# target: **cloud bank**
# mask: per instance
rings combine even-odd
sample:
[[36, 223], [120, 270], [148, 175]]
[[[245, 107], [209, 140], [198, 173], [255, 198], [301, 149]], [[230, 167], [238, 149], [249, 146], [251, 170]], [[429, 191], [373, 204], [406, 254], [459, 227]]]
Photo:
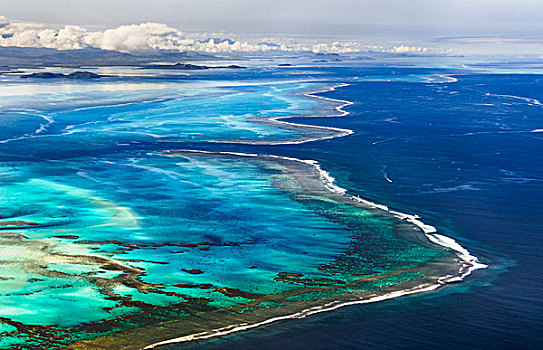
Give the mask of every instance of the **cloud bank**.
[[308, 51], [318, 53], [348, 53], [374, 51], [397, 53], [419, 53], [428, 52], [426, 48], [402, 45], [389, 48], [377, 46], [369, 46], [353, 41], [344, 41], [305, 43], [300, 43], [290, 39], [272, 38], [251, 42], [226, 37], [222, 34], [212, 38], [207, 38], [200, 34], [188, 34], [167, 25], [159, 23], [145, 23], [130, 25], [125, 25], [101, 31], [89, 31], [81, 26], [69, 25], [59, 29], [48, 28], [42, 25], [31, 23], [10, 22], [6, 17], [0, 16], [0, 46], [39, 47], [66, 50], [89, 48], [95, 48], [125, 52], [143, 52], [157, 50], [191, 51], [211, 53], [257, 52], [274, 51]]

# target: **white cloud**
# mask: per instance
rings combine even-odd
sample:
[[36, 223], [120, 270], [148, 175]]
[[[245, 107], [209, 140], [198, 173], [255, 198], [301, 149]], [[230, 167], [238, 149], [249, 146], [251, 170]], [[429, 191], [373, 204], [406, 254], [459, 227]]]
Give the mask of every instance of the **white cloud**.
[[428, 52], [428, 49], [424, 47], [415, 47], [404, 45], [398, 45], [400, 46], [395, 46], [390, 49], [390, 52], [395, 53], [421, 53]]
[[353, 41], [345, 41], [302, 43], [290, 38], [268, 38], [252, 42], [233, 39], [222, 34], [214, 34], [212, 38], [207, 38], [200, 34], [188, 34], [167, 25], [158, 23], [144, 23], [136, 25], [126, 25], [102, 31], [90, 31], [77, 25], [67, 25], [60, 29], [48, 28], [42, 25], [31, 23], [11, 22], [6, 18], [0, 15], [0, 46], [38, 47], [51, 48], [63, 50], [89, 48], [96, 48], [126, 52], [141, 52], [160, 49], [167, 50], [192, 51], [212, 53], [280, 51], [311, 51], [317, 53], [342, 53], [361, 52], [370, 50], [395, 53], [418, 52], [422, 53], [429, 50], [421, 47], [396, 46], [390, 49], [374, 46], [369, 46]]
[[85, 36], [85, 43], [90, 47], [95, 47], [103, 49], [131, 52], [158, 49], [175, 49], [179, 47], [185, 47], [192, 44], [192, 40], [186, 38], [182, 32], [176, 29], [163, 24], [155, 23], [143, 23], [138, 25], [126, 25], [113, 29], [108, 29], [102, 32], [93, 32]]

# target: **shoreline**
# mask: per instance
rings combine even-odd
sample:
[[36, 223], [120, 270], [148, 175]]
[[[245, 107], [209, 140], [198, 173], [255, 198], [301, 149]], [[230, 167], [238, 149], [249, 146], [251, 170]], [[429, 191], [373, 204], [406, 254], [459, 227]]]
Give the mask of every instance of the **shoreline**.
[[[352, 84], [346, 83], [335, 83], [323, 89], [304, 93], [300, 93], [302, 96], [326, 101], [337, 104], [333, 109], [338, 114], [307, 114], [269, 117], [261, 119], [255, 118], [250, 118], [247, 120], [256, 123], [275, 125], [290, 130], [308, 129], [319, 130], [325, 130], [329, 132], [329, 135], [311, 138], [303, 138], [303, 135], [297, 138], [271, 141], [249, 140], [233, 139], [235, 140], [210, 140], [205, 142], [210, 143], [256, 145], [292, 145], [324, 140], [348, 136], [354, 134], [354, 131], [350, 129], [289, 122], [283, 120], [295, 118], [338, 118], [350, 115], [344, 108], [354, 104], [352, 101], [338, 99], [317, 95], [319, 94], [334, 91], [339, 88], [350, 86]], [[436, 76], [441, 78], [441, 81], [431, 82], [437, 84], [454, 83], [458, 81], [455, 77], [440, 74]], [[328, 85], [325, 83], [315, 83], [317, 84]]]
[[301, 94], [305, 97], [328, 101], [339, 105], [333, 107], [333, 111], [337, 112], [337, 114], [316, 114], [294, 115], [269, 117], [261, 119], [253, 118], [247, 120], [256, 123], [277, 125], [281, 128], [293, 130], [308, 129], [328, 131], [328, 135], [317, 137], [309, 138], [301, 136], [296, 138], [283, 140], [269, 140], [265, 141], [255, 140], [210, 140], [205, 142], [210, 143], [233, 144], [258, 145], [288, 145], [301, 144], [309, 142], [324, 140], [348, 136], [354, 134], [354, 130], [334, 127], [295, 123], [286, 121], [283, 119], [302, 118], [340, 118], [351, 114], [343, 108], [354, 104], [354, 102], [316, 95], [319, 94], [334, 91], [339, 88], [351, 85], [347, 83], [338, 83], [327, 87], [328, 88]]
[[166, 345], [196, 340], [203, 340], [227, 335], [251, 329], [284, 320], [304, 318], [314, 314], [335, 310], [339, 308], [354, 305], [383, 301], [409, 295], [433, 291], [448, 284], [461, 281], [475, 270], [485, 268], [489, 266], [479, 262], [477, 258], [452, 238], [437, 233], [436, 228], [421, 221], [419, 215], [407, 214], [392, 210], [387, 206], [369, 201], [358, 196], [348, 194], [347, 190], [334, 184], [334, 179], [327, 171], [322, 169], [318, 161], [273, 155], [261, 155], [253, 153], [229, 152], [218, 152], [198, 150], [163, 151], [168, 156], [174, 157], [178, 154], [188, 153], [260, 159], [266, 161], [293, 162], [312, 167], [319, 175], [323, 185], [330, 193], [344, 197], [352, 203], [360, 203], [368, 207], [389, 213], [401, 221], [406, 221], [419, 228], [432, 243], [454, 251], [456, 256], [463, 263], [459, 270], [457, 275], [450, 275], [439, 277], [438, 283], [427, 285], [423, 284], [409, 289], [395, 291], [365, 299], [350, 301], [334, 301], [307, 309], [291, 314], [273, 317], [260, 322], [235, 324], [207, 331], [165, 340], [150, 344], [141, 349], [152, 349]]

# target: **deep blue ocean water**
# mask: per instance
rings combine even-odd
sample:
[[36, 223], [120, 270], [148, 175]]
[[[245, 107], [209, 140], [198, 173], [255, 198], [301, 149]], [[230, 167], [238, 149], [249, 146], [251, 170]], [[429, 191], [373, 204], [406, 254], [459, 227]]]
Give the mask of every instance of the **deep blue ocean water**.
[[354, 82], [325, 96], [355, 102], [346, 109], [352, 114], [342, 119], [310, 120], [310, 123], [348, 128], [356, 131], [353, 136], [299, 145], [257, 149], [261, 151], [317, 159], [334, 176], [340, 185], [359, 195], [404, 211], [420, 214], [425, 220], [456, 239], [491, 266], [487, 269], [477, 271], [464, 283], [447, 287], [437, 292], [367, 305], [355, 306], [290, 322], [286, 322], [216, 340], [191, 344], [188, 349], [201, 349], [436, 349], [537, 349], [543, 342], [543, 278], [541, 274], [543, 250], [543, 235], [541, 213], [543, 201], [543, 135], [534, 131], [543, 127], [543, 106], [511, 96], [543, 100], [543, 80], [540, 75], [514, 74], [469, 74], [456, 76], [459, 82], [440, 84], [394, 82]]
[[[543, 244], [540, 214], [543, 201], [543, 133], [543, 82], [540, 75], [483, 73], [457, 68], [429, 68], [368, 62], [336, 67], [257, 68], [235, 73], [198, 73], [190, 78], [171, 77], [123, 78], [105, 82], [102, 90], [87, 82], [70, 84], [65, 90], [56, 91], [63, 84], [36, 83], [26, 97], [5, 97], [1, 103], [16, 114], [4, 113], [1, 139], [18, 139], [0, 144], [0, 157], [7, 174], [17, 172], [54, 181], [65, 181], [123, 203], [130, 203], [137, 213], [144, 213], [156, 228], [179, 226], [180, 215], [150, 206], [148, 198], [170, 205], [187, 192], [199, 194], [215, 188], [208, 207], [223, 207], [215, 220], [223, 220], [222, 213], [233, 214], [229, 181], [247, 181], [249, 187], [267, 181], [253, 166], [226, 167], [194, 162], [178, 175], [179, 164], [148, 155], [152, 152], [179, 148], [269, 154], [316, 160], [349, 192], [403, 212], [421, 215], [424, 221], [456, 240], [490, 267], [478, 270], [461, 283], [449, 285], [437, 291], [383, 302], [349, 307], [305, 318], [282, 322], [219, 339], [175, 345], [170, 348], [209, 349], [380, 349], [403, 348], [536, 349], [543, 341], [541, 257]], [[355, 133], [350, 136], [294, 145], [260, 146], [233, 144], [208, 144], [207, 140], [282, 138], [297, 136], [297, 132], [264, 125], [253, 125], [245, 116], [259, 114], [270, 116], [322, 112], [315, 100], [298, 95], [325, 85], [345, 82], [351, 85], [320, 95], [353, 102], [346, 118], [296, 118], [289, 121], [350, 129]], [[139, 243], [149, 238], [129, 226], [125, 238]], [[260, 219], [241, 207], [245, 219], [258, 223]], [[268, 89], [257, 84], [291, 80]], [[232, 221], [252, 231], [257, 226], [246, 226], [234, 214]], [[194, 206], [180, 208], [180, 213], [202, 211]], [[173, 193], [170, 186], [181, 180], [183, 185]], [[207, 229], [194, 224], [195, 236]], [[92, 211], [88, 218], [93, 225], [97, 215]], [[183, 276], [191, 283], [199, 277]], [[438, 75], [455, 76], [456, 82]], [[228, 239], [241, 233], [233, 229]], [[74, 200], [61, 194], [59, 200]], [[217, 185], [217, 171], [223, 172]], [[145, 201], [137, 196], [145, 192]]]

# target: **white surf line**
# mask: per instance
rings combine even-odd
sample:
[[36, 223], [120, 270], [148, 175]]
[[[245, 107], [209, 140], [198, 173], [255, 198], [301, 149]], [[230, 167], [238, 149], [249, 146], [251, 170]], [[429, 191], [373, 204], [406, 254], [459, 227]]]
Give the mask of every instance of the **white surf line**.
[[163, 97], [165, 98], [160, 98], [138, 101], [134, 101], [117, 103], [97, 105], [94, 105], [82, 107], [71, 109], [70, 112], [84, 111], [87, 110], [103, 108], [111, 108], [127, 106], [132, 105], [137, 105], [150, 104], [160, 102], [165, 102], [172, 99], [174, 97]]
[[[300, 116], [282, 116], [274, 117], [268, 120], [281, 124], [302, 127], [306, 127], [327, 130], [338, 132], [337, 134], [318, 138], [293, 141], [286, 141], [285, 144], [298, 144], [320, 140], [330, 139], [338, 137], [342, 137], [350, 135], [354, 133], [354, 130], [340, 128], [319, 126], [295, 123], [283, 121], [282, 119], [287, 119], [299, 117], [316, 118], [335, 118], [348, 116], [351, 113], [343, 109], [346, 107], [355, 104], [351, 101], [337, 99], [316, 95], [317, 94], [334, 91], [338, 88], [346, 87], [351, 84], [342, 83], [341, 84], [337, 84], [324, 89], [303, 94], [304, 96], [327, 101], [334, 103], [341, 103], [333, 109], [338, 112], [338, 114], [332, 115], [322, 115]], [[282, 143], [273, 143], [277, 145]]]
[[44, 120], [45, 122], [44, 124], [40, 124], [39, 128], [34, 131], [34, 132], [23, 135], [24, 136], [35, 134], [38, 134], [46, 130], [49, 126], [55, 122], [55, 120], [51, 117], [43, 114], [39, 114], [41, 113], [41, 111], [28, 109], [21, 109], [17, 110], [11, 112], [18, 114], [27, 115], [31, 116], [38, 117]]
[[494, 94], [488, 92], [484, 94], [487, 96], [501, 97], [520, 100], [527, 102], [529, 105], [534, 106], [543, 106], [543, 103], [542, 103], [538, 100], [534, 98], [525, 97], [512, 95]]
[[54, 119], [46, 115], [30, 112], [30, 110], [19, 110], [17, 111], [13, 111], [13, 113], [18, 114], [27, 115], [41, 118], [46, 122], [41, 124], [40, 124], [38, 128], [32, 132], [26, 133], [18, 137], [7, 139], [0, 140], [0, 144], [3, 144], [15, 141], [18, 141], [32, 138], [52, 136], [50, 135], [38, 135], [40, 134], [48, 129], [55, 121]]
[[458, 82], [458, 79], [454, 77], [442, 74], [439, 74], [436, 76], [444, 80], [440, 81], [431, 81], [427, 83], [442, 83], [440, 84], [449, 83], [454, 83]]
[[178, 150], [176, 151], [167, 151], [163, 153], [173, 153], [177, 152], [225, 155], [251, 158], [266, 157], [298, 162], [313, 166], [318, 172], [326, 188], [332, 192], [347, 196], [355, 201], [363, 203], [373, 208], [389, 212], [401, 220], [406, 220], [420, 228], [431, 242], [453, 250], [460, 259], [466, 263], [467, 271], [461, 272], [461, 276], [445, 276], [438, 279], [438, 283], [432, 285], [415, 287], [411, 289], [393, 292], [371, 298], [345, 302], [338, 301], [300, 311], [296, 313], [272, 318], [256, 323], [242, 323], [171, 339], [151, 344], [142, 349], [153, 349], [159, 346], [196, 340], [200, 340], [223, 336], [284, 320], [304, 318], [314, 314], [335, 310], [342, 307], [382, 301], [408, 295], [432, 291], [452, 282], [461, 281], [475, 270], [488, 267], [481, 263], [463, 247], [452, 238], [439, 234], [434, 226], [423, 223], [417, 215], [406, 214], [392, 210], [384, 205], [375, 203], [354, 195], [346, 194], [347, 190], [334, 184], [335, 179], [314, 160], [309, 160], [273, 155], [262, 155], [250, 153], [230, 152], [217, 152], [198, 150]]
[[335, 310], [342, 307], [359, 304], [363, 304], [381, 301], [395, 298], [406, 295], [431, 291], [439, 288], [442, 284], [437, 284], [400, 292], [393, 292], [367, 299], [341, 303], [329, 303], [325, 305], [303, 310], [297, 313], [289, 315], [274, 317], [261, 322], [251, 324], [245, 323], [238, 324], [212, 330], [208, 332], [203, 332], [181, 337], [171, 339], [149, 345], [143, 348], [144, 350], [149, 349], [153, 349], [159, 346], [196, 340], [200, 340], [223, 336], [255, 328], [276, 322], [291, 319], [300, 319], [315, 314]]
[[513, 134], [532, 133], [543, 132], [543, 129], [532, 129], [530, 130], [507, 130], [487, 131], [471, 132], [460, 134], [455, 134], [445, 135], [443, 136], [450, 137], [472, 136], [481, 135], [485, 135], [492, 134], [496, 135], [501, 134]]
[[345, 117], [351, 113], [343, 109], [355, 103], [354, 102], [326, 97], [315, 95], [316, 94], [334, 91], [338, 88], [349, 86], [351, 84], [343, 83], [331, 86], [325, 89], [302, 94], [304, 96], [324, 100], [335, 103], [341, 103], [333, 109], [338, 112], [338, 114], [328, 115], [298, 115], [280, 116], [265, 118], [269, 122], [294, 127], [317, 129], [326, 130], [335, 132], [335, 134], [314, 138], [309, 138], [297, 140], [276, 141], [270, 140], [265, 143], [250, 140], [246, 141], [210, 140], [206, 142], [210, 143], [249, 144], [282, 145], [287, 145], [298, 144], [347, 136], [355, 133], [353, 130], [341, 128], [296, 123], [284, 121], [284, 119], [299, 118], [328, 118]]

